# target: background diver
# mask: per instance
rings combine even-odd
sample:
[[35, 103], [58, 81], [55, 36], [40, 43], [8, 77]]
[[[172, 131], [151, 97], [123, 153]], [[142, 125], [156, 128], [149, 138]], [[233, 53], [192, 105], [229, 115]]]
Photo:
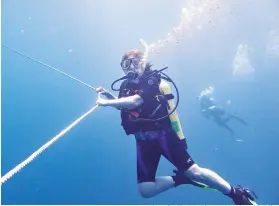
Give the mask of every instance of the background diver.
[[[167, 118], [159, 118], [168, 113], [170, 104], [166, 103], [165, 99], [171, 99], [172, 95], [167, 95], [160, 90], [163, 81], [158, 73], [152, 75], [151, 65], [147, 63], [146, 59], [142, 53], [136, 50], [131, 50], [124, 54], [121, 62], [121, 66], [126, 76], [120, 79], [125, 79], [120, 86], [118, 98], [114, 96], [102, 87], [97, 88], [98, 96], [96, 104], [104, 107], [108, 106], [113, 107], [121, 111], [121, 124], [127, 135], [132, 135], [135, 137], [137, 152], [137, 178], [139, 191], [142, 197], [146, 198], [150, 198], [159, 194], [167, 190], [178, 186], [182, 184], [191, 184], [195, 186], [217, 190], [229, 197], [238, 205], [242, 204], [247, 205], [255, 204], [254, 199], [257, 196], [250, 190], [239, 186], [232, 186], [226, 181], [214, 172], [208, 169], [198, 166], [187, 151], [187, 145], [186, 140], [178, 123], [178, 117], [175, 113]], [[156, 173], [160, 159], [162, 155], [177, 168], [176, 169], [173, 176], [166, 176], [156, 177]], [[172, 126], [170, 117], [176, 119]], [[146, 121], [152, 119], [157, 121]], [[102, 94], [106, 97], [102, 99]]]
[[224, 128], [230, 132], [233, 138], [237, 141], [241, 141], [243, 140], [235, 139], [234, 134], [235, 134], [234, 130], [229, 127], [227, 123], [231, 120], [233, 119], [237, 120], [243, 124], [243, 125], [248, 126], [248, 125], [249, 124], [239, 117], [233, 114], [231, 114], [227, 112], [219, 106], [217, 105], [212, 96], [214, 91], [214, 88], [210, 86], [201, 92], [199, 96], [197, 98], [199, 99], [201, 108], [201, 112], [206, 118], [211, 119], [216, 122], [219, 126]]

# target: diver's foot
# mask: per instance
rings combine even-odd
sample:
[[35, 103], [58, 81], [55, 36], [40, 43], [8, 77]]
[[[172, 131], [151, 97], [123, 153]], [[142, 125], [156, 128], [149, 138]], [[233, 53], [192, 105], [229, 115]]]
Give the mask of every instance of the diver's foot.
[[232, 192], [228, 195], [227, 196], [231, 197], [235, 204], [238, 205], [255, 205], [257, 204], [253, 201], [258, 198], [257, 197], [255, 193], [251, 190], [250, 189], [244, 188], [239, 185], [232, 187]]
[[172, 171], [176, 174], [173, 176], [172, 177], [175, 183], [175, 187], [176, 187], [182, 184], [191, 184], [193, 183], [189, 178], [188, 179], [184, 173], [184, 171], [176, 170]]

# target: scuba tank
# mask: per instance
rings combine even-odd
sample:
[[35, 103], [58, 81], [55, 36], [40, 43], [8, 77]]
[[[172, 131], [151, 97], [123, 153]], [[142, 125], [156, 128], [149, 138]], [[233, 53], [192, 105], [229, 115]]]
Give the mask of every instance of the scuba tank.
[[[185, 138], [180, 121], [176, 110], [172, 114], [171, 112], [175, 107], [176, 106], [174, 101], [175, 100], [171, 99], [169, 100], [168, 101], [169, 106], [168, 108], [168, 112], [171, 113], [169, 116], [170, 121], [173, 129], [176, 133], [180, 139], [184, 139]], [[163, 79], [162, 79], [159, 87], [161, 92], [165, 95], [173, 94], [172, 93], [171, 88], [167, 81], [166, 81]]]

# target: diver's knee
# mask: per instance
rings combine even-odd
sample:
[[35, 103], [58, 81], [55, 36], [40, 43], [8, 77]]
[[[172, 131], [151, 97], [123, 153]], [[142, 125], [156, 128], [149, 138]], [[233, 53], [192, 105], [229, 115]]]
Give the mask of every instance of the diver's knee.
[[141, 196], [141, 197], [146, 198], [150, 198], [154, 196], [149, 188], [148, 182], [143, 182], [138, 184], [138, 189]]
[[140, 194], [142, 198], [150, 198], [154, 196], [148, 193], [149, 192], [139, 190]]

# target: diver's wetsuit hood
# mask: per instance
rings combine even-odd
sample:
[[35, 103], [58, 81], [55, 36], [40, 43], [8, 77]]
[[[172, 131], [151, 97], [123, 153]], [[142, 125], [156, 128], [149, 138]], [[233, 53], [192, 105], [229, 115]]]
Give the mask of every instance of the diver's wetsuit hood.
[[[133, 84], [137, 84], [144, 80], [148, 79], [149, 78], [156, 77], [159, 79], [161, 78], [167, 81], [172, 83], [175, 88], [177, 95], [177, 99], [176, 104], [172, 111], [166, 115], [162, 117], [155, 119], [149, 119], [139, 118], [131, 121], [147, 121], [154, 122], [162, 120], [169, 117], [176, 109], [178, 107], [179, 101], [179, 92], [177, 87], [173, 80], [167, 75], [164, 73], [162, 72], [168, 68], [169, 67], [164, 67], [163, 69], [157, 70], [151, 70], [151, 64], [147, 64], [144, 74], [140, 77], [136, 77], [132, 79], [137, 81], [135, 81], [130, 82]], [[114, 91], [120, 91], [120, 89], [116, 89], [114, 88], [114, 84], [120, 81], [125, 80], [127, 79], [129, 82], [129, 78], [131, 78], [131, 76], [128, 76], [126, 75], [114, 81], [111, 85], [111, 89]], [[162, 75], [164, 76], [161, 76]]]

